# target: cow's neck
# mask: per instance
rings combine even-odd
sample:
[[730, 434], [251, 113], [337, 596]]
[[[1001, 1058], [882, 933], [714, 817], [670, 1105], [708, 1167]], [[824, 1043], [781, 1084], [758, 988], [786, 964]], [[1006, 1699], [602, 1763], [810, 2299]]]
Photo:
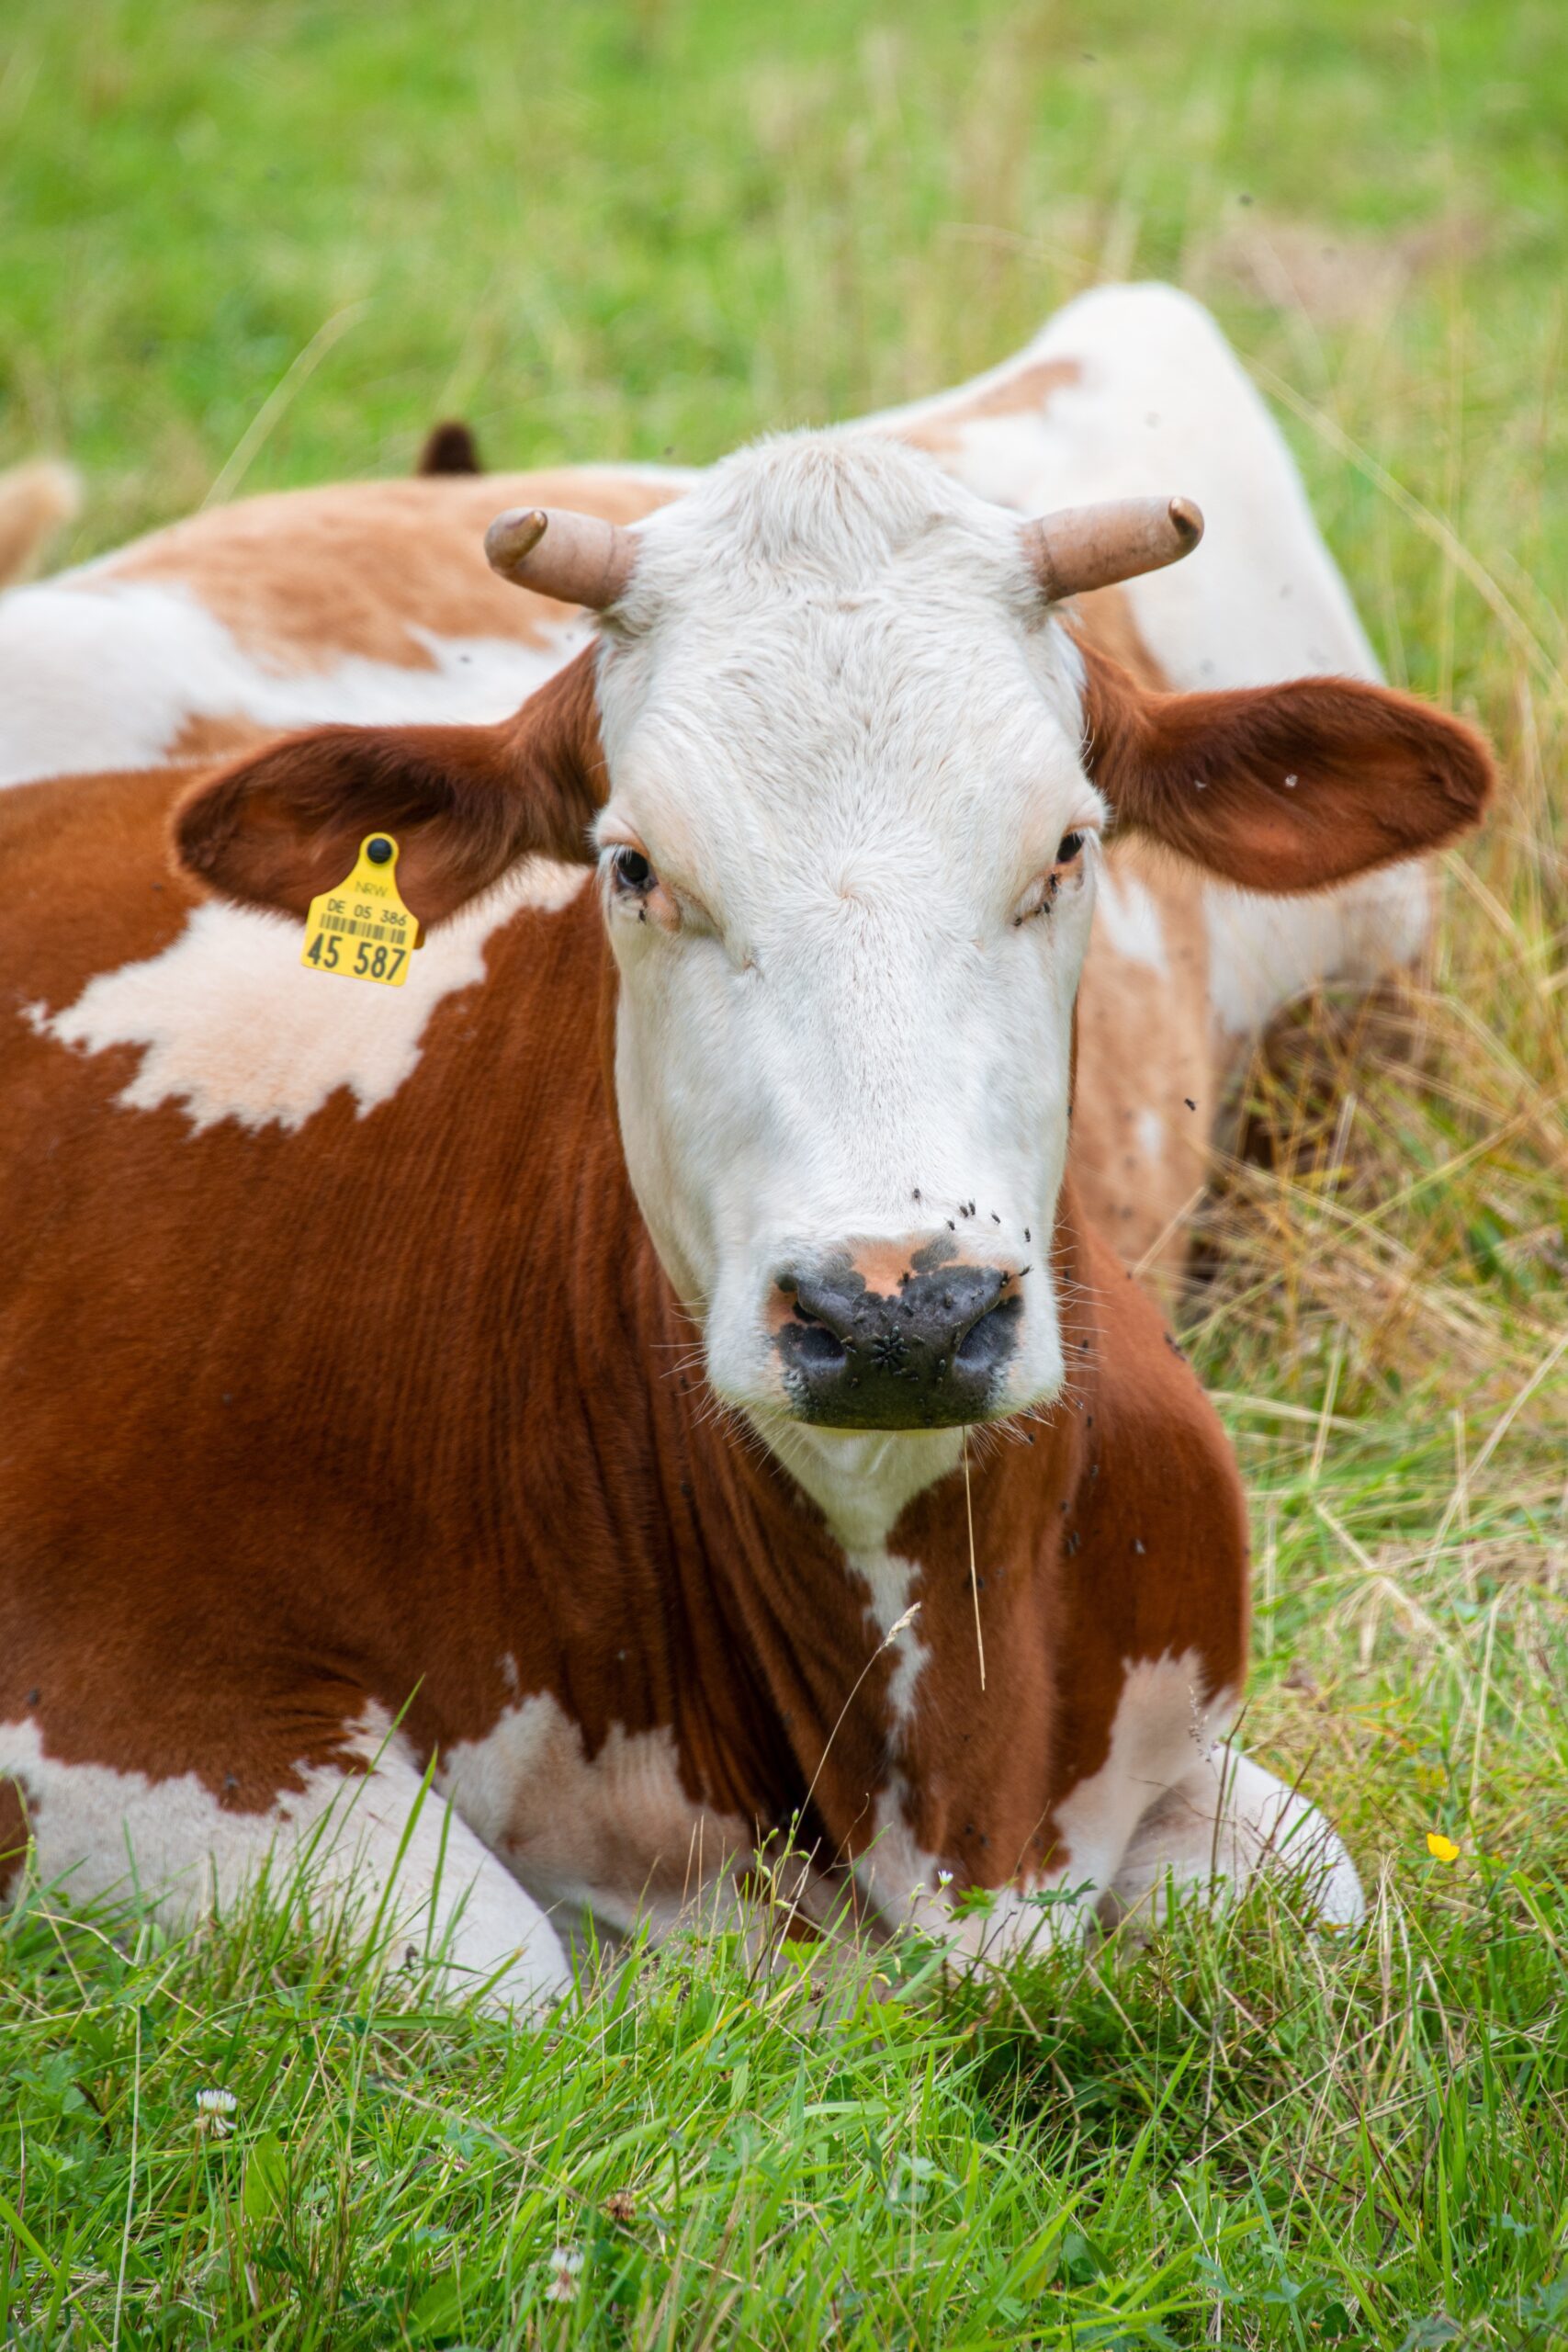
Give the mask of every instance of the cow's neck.
[[915, 1498], [949, 1476], [962, 1463], [964, 1441], [959, 1429], [903, 1432], [825, 1430], [786, 1423], [760, 1429], [759, 1434], [820, 1512], [831, 1535], [849, 1559], [859, 1561], [886, 1553], [902, 1513]]
[[[730, 1655], [746, 1658], [794, 1761], [795, 1788], [813, 1790], [813, 1814], [830, 1848], [860, 1855], [900, 1824], [923, 1853], [953, 1856], [977, 1879], [1039, 1826], [1049, 1769], [1060, 1510], [1075, 1485], [1085, 1442], [1083, 1397], [1071, 1396], [1006, 1432], [839, 1433], [777, 1425], [752, 1434], [716, 1416], [694, 1385], [676, 1404], [708, 1589], [740, 1640]], [[1054, 1261], [1071, 1266], [1074, 1220], [1065, 1206]], [[1075, 1335], [1077, 1311], [1064, 1301], [1064, 1324]], [[982, 1689], [976, 1606], [986, 1651]]]

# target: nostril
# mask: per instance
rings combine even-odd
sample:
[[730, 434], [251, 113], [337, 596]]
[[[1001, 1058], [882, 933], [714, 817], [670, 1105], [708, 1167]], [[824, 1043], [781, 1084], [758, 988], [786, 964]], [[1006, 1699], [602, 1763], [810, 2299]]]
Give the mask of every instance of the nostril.
[[973, 1324], [954, 1351], [954, 1363], [970, 1374], [995, 1370], [1010, 1351], [1014, 1339], [1010, 1328], [1020, 1302], [1012, 1300], [992, 1308]]
[[794, 1317], [796, 1327], [795, 1354], [805, 1363], [824, 1368], [840, 1364], [846, 1360], [846, 1351], [840, 1340], [819, 1318], [800, 1304], [797, 1297], [794, 1309]]

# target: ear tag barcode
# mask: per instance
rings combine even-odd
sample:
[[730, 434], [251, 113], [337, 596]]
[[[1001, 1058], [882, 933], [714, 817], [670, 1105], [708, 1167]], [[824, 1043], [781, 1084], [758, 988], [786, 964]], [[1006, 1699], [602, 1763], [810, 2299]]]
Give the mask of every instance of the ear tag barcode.
[[343, 884], [310, 901], [301, 962], [310, 968], [398, 988], [406, 980], [412, 954], [421, 943], [419, 922], [400, 899], [395, 878], [400, 846], [393, 837], [374, 832], [362, 841], [355, 865]]

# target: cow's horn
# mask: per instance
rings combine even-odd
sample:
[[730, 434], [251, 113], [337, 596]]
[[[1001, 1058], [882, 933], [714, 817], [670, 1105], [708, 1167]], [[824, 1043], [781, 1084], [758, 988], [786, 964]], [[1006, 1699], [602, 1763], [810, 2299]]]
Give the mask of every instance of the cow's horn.
[[1165, 567], [1191, 552], [1203, 534], [1203, 517], [1194, 502], [1182, 497], [1145, 497], [1103, 502], [1061, 511], [1022, 525], [1021, 534], [1032, 566], [1048, 600], [1055, 601]]
[[486, 532], [485, 549], [490, 565], [505, 579], [558, 601], [603, 610], [620, 601], [631, 579], [637, 547], [631, 533], [600, 517], [567, 510], [516, 509], [500, 514]]

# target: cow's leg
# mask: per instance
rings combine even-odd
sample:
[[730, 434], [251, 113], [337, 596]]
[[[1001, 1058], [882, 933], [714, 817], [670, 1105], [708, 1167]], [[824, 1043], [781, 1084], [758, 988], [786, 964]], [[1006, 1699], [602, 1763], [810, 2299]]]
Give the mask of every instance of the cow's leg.
[[1340, 1838], [1324, 1815], [1301, 1794], [1225, 1742], [1210, 1752], [1192, 1771], [1149, 1804], [1129, 1843], [1110, 1890], [1098, 1907], [1107, 1926], [1134, 1914], [1157, 1921], [1172, 1899], [1194, 1893], [1219, 1907], [1235, 1901], [1260, 1873], [1268, 1872], [1299, 1894], [1324, 1926], [1350, 1927], [1365, 1917], [1365, 1903], [1356, 1869]]
[[195, 1773], [158, 1780], [91, 1763], [65, 1763], [46, 1753], [33, 1724], [0, 1724], [0, 1789], [9, 1789], [6, 1817], [19, 1813], [36, 1843], [38, 1876], [75, 1902], [139, 1894], [166, 1923], [180, 1926], [234, 1900], [265, 1871], [273, 1887], [297, 1891], [318, 1920], [344, 1920], [400, 1961], [409, 1950], [434, 1961], [448, 1995], [481, 1994], [486, 2006], [520, 2017], [538, 2016], [569, 1990], [571, 1975], [557, 1934], [539, 1906], [393, 1743], [366, 1735], [350, 1770], [337, 1764], [299, 1769], [264, 1810], [245, 1810], [215, 1795]]

